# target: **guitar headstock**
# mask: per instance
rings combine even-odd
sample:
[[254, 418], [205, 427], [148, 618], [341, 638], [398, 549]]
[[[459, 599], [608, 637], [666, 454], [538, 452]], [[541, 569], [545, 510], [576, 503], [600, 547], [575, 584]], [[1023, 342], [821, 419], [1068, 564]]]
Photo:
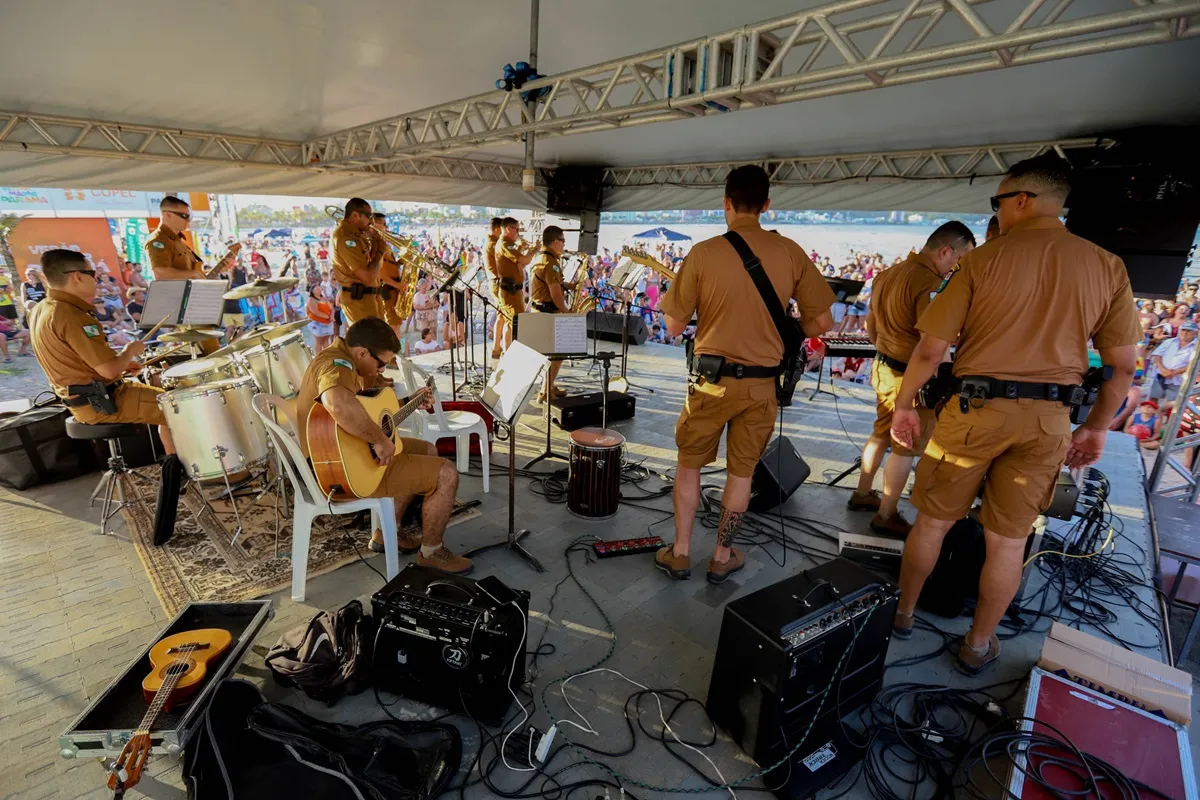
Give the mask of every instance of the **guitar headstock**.
[[151, 751], [151, 743], [149, 734], [138, 732], [125, 744], [109, 775], [108, 788], [113, 791], [122, 793], [129, 788], [137, 784], [144, 768]]

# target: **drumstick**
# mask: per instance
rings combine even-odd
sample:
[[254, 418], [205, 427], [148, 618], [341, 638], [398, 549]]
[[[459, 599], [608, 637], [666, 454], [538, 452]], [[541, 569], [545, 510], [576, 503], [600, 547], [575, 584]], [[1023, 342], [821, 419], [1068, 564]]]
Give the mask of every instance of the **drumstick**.
[[143, 367], [148, 366], [162, 360], [179, 351], [186, 348], [189, 344], [183, 343], [172, 347], [162, 353], [151, 358], [142, 364]]
[[138, 341], [145, 341], [161, 328], [165, 323], [169, 317], [169, 315], [165, 315], [162, 319]]

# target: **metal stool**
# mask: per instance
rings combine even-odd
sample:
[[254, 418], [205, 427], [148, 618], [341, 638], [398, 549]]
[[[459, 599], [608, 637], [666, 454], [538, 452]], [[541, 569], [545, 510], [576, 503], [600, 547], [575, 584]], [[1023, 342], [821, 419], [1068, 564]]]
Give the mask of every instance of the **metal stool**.
[[[100, 535], [108, 534], [107, 526], [110, 518], [127, 505], [144, 502], [132, 483], [120, 448], [119, 437], [137, 435], [138, 428], [135, 424], [119, 423], [84, 424], [70, 417], [66, 422], [67, 437], [78, 440], [107, 440], [110, 456], [107, 469], [91, 495], [89, 506], [94, 504], [99, 494], [104, 491], [104, 499]], [[121, 490], [121, 499], [117, 500], [115, 496], [119, 482]]]

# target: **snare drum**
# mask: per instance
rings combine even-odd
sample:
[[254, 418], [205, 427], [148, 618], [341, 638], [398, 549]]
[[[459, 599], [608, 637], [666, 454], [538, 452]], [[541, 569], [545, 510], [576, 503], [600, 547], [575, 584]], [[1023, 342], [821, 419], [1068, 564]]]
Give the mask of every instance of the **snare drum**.
[[312, 359], [312, 353], [305, 344], [301, 333], [297, 332], [237, 353], [236, 357], [252, 376], [259, 390], [290, 399], [297, 396], [305, 370]]
[[618, 509], [625, 437], [617, 431], [604, 428], [589, 427], [580, 429], [571, 433], [567, 495], [567, 510], [576, 515], [590, 519], [605, 519], [614, 516]]
[[194, 387], [213, 382], [239, 377], [242, 373], [239, 365], [229, 356], [216, 357], [186, 361], [167, 368], [161, 375], [161, 383], [163, 388], [168, 390]]
[[265, 464], [268, 458], [268, 441], [262, 422], [252, 408], [252, 399], [257, 390], [252, 378], [245, 376], [197, 386], [172, 390], [157, 396], [178, 455], [188, 476], [202, 483], [243, 480], [250, 470]]

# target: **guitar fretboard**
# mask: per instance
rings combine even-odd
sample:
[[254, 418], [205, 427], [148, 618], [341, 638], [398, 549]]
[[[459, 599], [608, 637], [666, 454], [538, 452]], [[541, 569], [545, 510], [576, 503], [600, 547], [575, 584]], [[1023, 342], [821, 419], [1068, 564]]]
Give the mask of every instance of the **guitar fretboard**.
[[167, 674], [162, 685], [155, 695], [135, 734], [148, 735], [156, 718], [181, 678], [187, 673], [187, 669], [181, 670], [173, 669], [180, 664], [186, 664], [190, 655], [196, 648], [196, 644], [189, 644], [182, 647], [177, 651], [178, 655], [166, 666]]

